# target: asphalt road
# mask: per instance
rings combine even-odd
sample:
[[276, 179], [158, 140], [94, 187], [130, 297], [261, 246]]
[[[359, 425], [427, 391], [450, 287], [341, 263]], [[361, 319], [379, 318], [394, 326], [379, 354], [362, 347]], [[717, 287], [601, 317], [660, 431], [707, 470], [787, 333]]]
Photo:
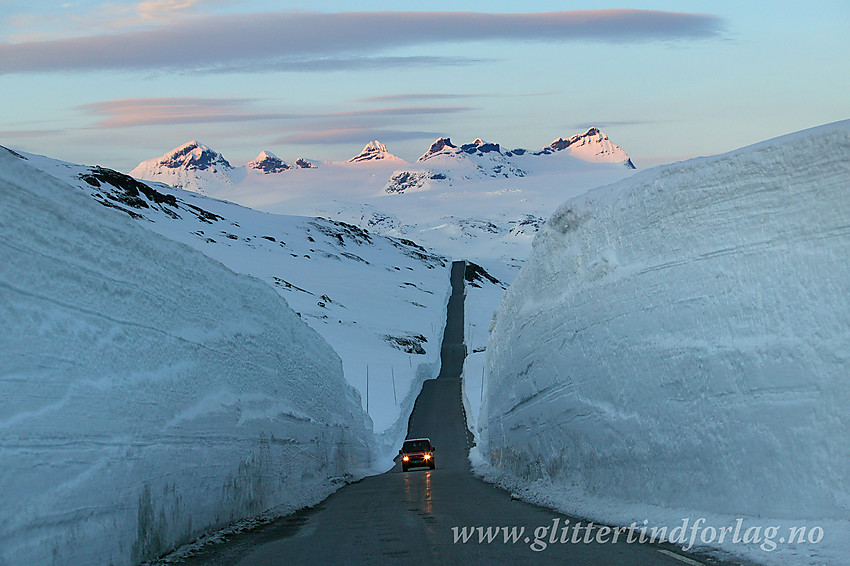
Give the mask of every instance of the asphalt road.
[[[396, 564], [407, 562], [426, 564], [505, 564], [618, 565], [631, 566], [646, 565], [721, 564], [707, 557], [683, 556], [675, 547], [644, 544], [567, 542], [550, 544], [551, 529], [543, 539], [546, 549], [533, 551], [535, 527], [551, 527], [557, 519], [558, 542], [564, 525], [570, 526], [569, 539], [575, 532], [571, 528], [579, 520], [510, 498], [510, 494], [472, 476], [467, 457], [472, 436], [467, 429], [462, 403], [460, 374], [465, 353], [463, 342], [463, 262], [453, 264], [451, 280], [453, 291], [449, 304], [447, 326], [442, 347], [442, 368], [438, 378], [425, 382], [409, 422], [409, 437], [429, 437], [435, 446], [436, 470], [416, 469], [403, 473], [399, 464], [389, 472], [344, 487], [319, 505], [252, 532], [244, 533], [189, 560], [186, 564], [261, 566], [344, 564]], [[477, 533], [468, 543], [455, 542], [453, 527], [520, 527], [526, 529], [517, 542], [505, 542], [501, 535], [492, 542], [478, 542]]]

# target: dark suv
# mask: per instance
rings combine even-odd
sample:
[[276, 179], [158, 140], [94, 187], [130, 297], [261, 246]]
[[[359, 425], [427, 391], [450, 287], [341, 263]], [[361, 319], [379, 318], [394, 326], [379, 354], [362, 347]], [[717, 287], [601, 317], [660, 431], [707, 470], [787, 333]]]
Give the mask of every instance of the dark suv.
[[399, 452], [402, 460], [402, 465], [403, 471], [407, 472], [410, 467], [423, 467], [427, 466], [431, 469], [435, 469], [435, 465], [434, 454], [435, 448], [427, 438], [421, 438], [419, 439], [409, 439], [404, 441], [402, 448]]

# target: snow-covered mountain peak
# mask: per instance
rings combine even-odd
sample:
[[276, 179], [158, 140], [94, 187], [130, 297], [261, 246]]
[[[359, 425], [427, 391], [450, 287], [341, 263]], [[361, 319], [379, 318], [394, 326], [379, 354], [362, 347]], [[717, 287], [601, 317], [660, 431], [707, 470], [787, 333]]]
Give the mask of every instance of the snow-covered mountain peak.
[[384, 144], [377, 140], [373, 140], [364, 147], [364, 151], [389, 152]]
[[265, 150], [262, 150], [258, 155], [255, 161], [258, 161], [268, 159], [278, 159], [276, 155], [273, 153], [269, 151]]
[[389, 160], [402, 161], [402, 159], [390, 153], [384, 144], [377, 140], [370, 141], [358, 155], [348, 160], [349, 163], [356, 163], [381, 160]]
[[559, 151], [575, 145], [604, 145], [610, 141], [607, 135], [596, 127], [590, 127], [588, 130], [581, 134], [574, 135], [567, 139], [560, 137], [552, 142], [548, 147], [554, 150]]
[[196, 140], [192, 140], [174, 149], [155, 160], [160, 166], [172, 169], [182, 168], [183, 169], [203, 170], [214, 169], [219, 167], [225, 170], [232, 169], [231, 165], [222, 155]]
[[264, 174], [279, 173], [290, 169], [292, 167], [272, 153], [267, 151], [261, 151], [257, 157], [246, 165], [247, 168], [259, 171]]
[[192, 140], [176, 148], [157, 158], [143, 161], [129, 173], [132, 177], [166, 183], [176, 187], [203, 193], [207, 184], [211, 181], [220, 184], [232, 184], [228, 174], [234, 169], [231, 165], [222, 155], [196, 140]]
[[628, 168], [634, 169], [635, 167], [630, 158], [622, 149], [611, 141], [606, 134], [596, 127], [591, 127], [583, 133], [574, 135], [566, 139], [560, 137], [541, 150], [538, 154], [549, 154], [569, 149], [570, 155], [586, 161], [612, 163], [622, 162]]
[[442, 153], [454, 153], [457, 148], [451, 141], [450, 137], [442, 137], [433, 142], [428, 151], [421, 156], [417, 161], [421, 162], [426, 160], [435, 155]]

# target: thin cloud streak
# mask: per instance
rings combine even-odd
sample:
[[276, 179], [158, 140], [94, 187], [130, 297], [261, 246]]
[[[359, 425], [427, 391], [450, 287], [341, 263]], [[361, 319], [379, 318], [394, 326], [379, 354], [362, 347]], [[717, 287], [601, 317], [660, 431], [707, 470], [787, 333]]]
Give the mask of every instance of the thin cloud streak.
[[76, 108], [84, 113], [103, 118], [93, 126], [100, 129], [162, 125], [281, 120], [342, 119], [367, 119], [461, 113], [475, 109], [471, 107], [455, 106], [410, 106], [321, 113], [300, 113], [258, 112], [252, 110], [254, 104], [258, 100], [245, 98], [133, 98], [104, 101], [82, 105]]
[[476, 94], [466, 93], [403, 93], [359, 98], [352, 101], [358, 103], [388, 102], [397, 101], [432, 100], [466, 99], [471, 98], [523, 98], [549, 96], [559, 95], [561, 92], [553, 91], [538, 92], [515, 94], [481, 93]]
[[236, 122], [278, 119], [296, 119], [300, 116], [296, 114], [250, 112], [246, 110], [256, 101], [252, 99], [238, 98], [133, 98], [104, 101], [81, 105], [76, 108], [84, 113], [104, 118], [95, 124], [95, 128], [113, 128], [176, 124]]
[[487, 95], [465, 94], [439, 93], [404, 93], [398, 94], [366, 97], [355, 99], [354, 102], [362, 103], [385, 102], [403, 101], [430, 100], [462, 99], [467, 98], [478, 98]]
[[189, 73], [206, 74], [282, 72], [317, 72], [356, 71], [372, 69], [389, 69], [431, 66], [464, 66], [497, 61], [492, 58], [472, 58], [456, 56], [385, 56], [383, 57], [338, 57], [263, 59], [258, 61], [241, 61], [235, 64], [217, 64], [190, 70]]
[[271, 13], [214, 15], [185, 19], [151, 29], [66, 39], [0, 44], [0, 73], [103, 70], [214, 70], [220, 68], [231, 70], [243, 63], [249, 68], [265, 68], [260, 63], [285, 65], [286, 60], [312, 59], [363, 56], [401, 47], [483, 40], [532, 41], [564, 41], [587, 40], [615, 43], [702, 39], [720, 36], [724, 21], [713, 15], [637, 10], [588, 10], [579, 11], [521, 14], [454, 12], [427, 12]]
[[420, 115], [443, 114], [450, 114], [469, 111], [476, 109], [472, 107], [452, 106], [448, 107], [432, 106], [415, 106], [411, 107], [404, 107], [384, 108], [367, 110], [347, 111], [323, 114], [317, 114], [306, 116], [312, 118], [347, 117], [399, 116]]

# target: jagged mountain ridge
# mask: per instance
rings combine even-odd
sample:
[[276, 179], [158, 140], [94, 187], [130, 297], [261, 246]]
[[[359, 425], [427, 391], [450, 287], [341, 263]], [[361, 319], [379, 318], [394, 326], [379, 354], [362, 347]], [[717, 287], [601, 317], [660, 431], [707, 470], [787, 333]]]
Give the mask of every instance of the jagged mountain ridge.
[[548, 160], [547, 156], [564, 156], [580, 162], [621, 165], [628, 169], [636, 169], [629, 156], [600, 130], [593, 127], [582, 133], [566, 139], [560, 137], [540, 150], [535, 152], [522, 148], [503, 150], [498, 143], [487, 142], [479, 138], [471, 143], [456, 146], [449, 137], [438, 138], [416, 163], [427, 167], [426, 171], [418, 170], [395, 171], [385, 187], [386, 193], [395, 194], [430, 188], [432, 181], [441, 180], [455, 181], [488, 178], [526, 177]]
[[[437, 139], [415, 163], [416, 169], [396, 172], [385, 186], [387, 191], [397, 193], [428, 186], [431, 181], [450, 181], [456, 179], [525, 177], [537, 163], [533, 159], [557, 154], [569, 156], [584, 162], [622, 164], [628, 168], [636, 168], [627, 153], [613, 142], [598, 128], [592, 127], [583, 133], [566, 138], [560, 137], [538, 151], [519, 148], [505, 150], [499, 143], [489, 142], [479, 138], [470, 143], [455, 145], [448, 136]], [[196, 140], [192, 140], [156, 158], [144, 161], [131, 171], [130, 175], [139, 179], [162, 182], [180, 188], [205, 194], [214, 193], [223, 186], [238, 184], [246, 171], [267, 174], [279, 174], [300, 169], [316, 169], [321, 162], [300, 157], [291, 165], [269, 151], [263, 151], [253, 160], [242, 167], [234, 167], [222, 155]], [[323, 162], [327, 165], [342, 166], [363, 164], [398, 165], [409, 163], [388, 151], [387, 146], [376, 139], [367, 144], [360, 153], [344, 162]], [[425, 172], [418, 167], [426, 166]]]
[[425, 162], [437, 156], [482, 155], [490, 153], [498, 153], [507, 157], [522, 156], [528, 154], [537, 156], [548, 155], [568, 149], [575, 154], [577, 149], [580, 158], [589, 161], [623, 163], [630, 168], [635, 168], [628, 155], [618, 146], [611, 141], [605, 133], [593, 126], [583, 133], [574, 135], [566, 139], [560, 137], [547, 146], [535, 152], [522, 148], [502, 151], [499, 143], [488, 143], [479, 138], [471, 143], [458, 146], [454, 145], [448, 137], [438, 138], [427, 151], [416, 162]]
[[264, 174], [278, 174], [294, 169], [312, 169], [317, 167], [314, 161], [303, 158], [296, 159], [294, 166], [279, 158], [273, 153], [267, 150], [261, 151], [255, 159], [240, 167], [234, 167], [218, 152], [194, 139], [158, 157], [140, 162], [129, 174], [132, 177], [148, 181], [161, 182], [177, 188], [205, 194], [212, 192], [221, 187], [237, 184], [247, 171]]

